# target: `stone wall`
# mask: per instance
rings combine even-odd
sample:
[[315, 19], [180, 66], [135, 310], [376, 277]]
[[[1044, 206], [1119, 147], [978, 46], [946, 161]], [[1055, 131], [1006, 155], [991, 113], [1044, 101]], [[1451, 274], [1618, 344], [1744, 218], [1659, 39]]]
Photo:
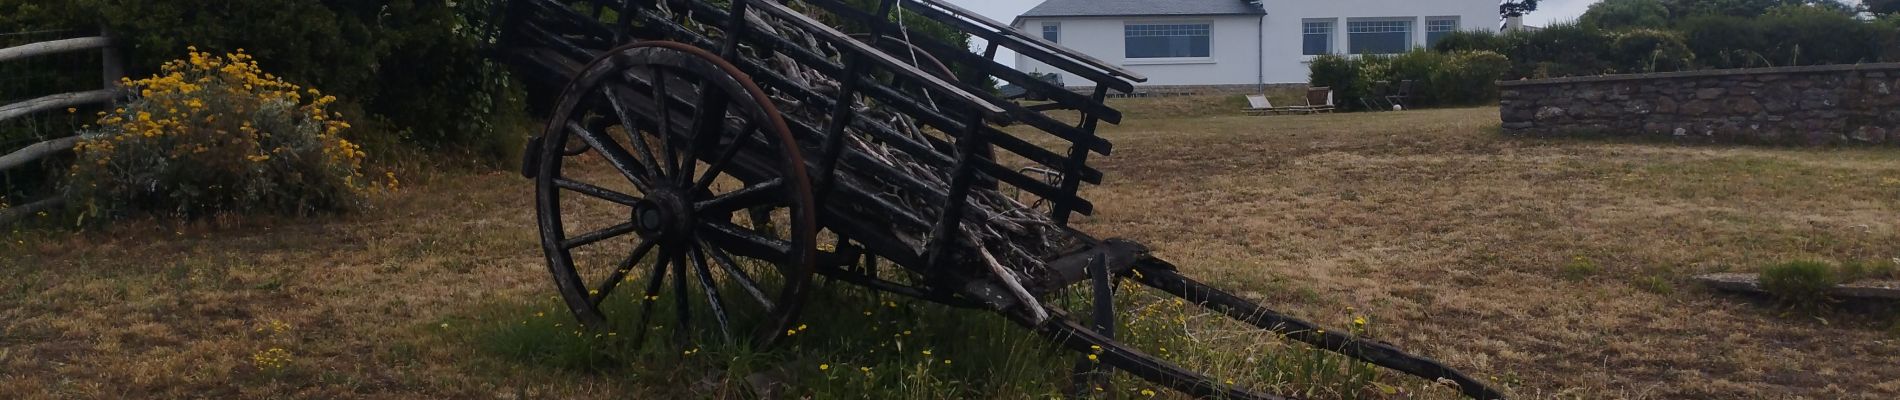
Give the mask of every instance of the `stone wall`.
[[1900, 63], [1718, 70], [1564, 78], [1500, 82], [1502, 127], [1509, 134], [1585, 136], [1639, 136], [1722, 142], [1813, 145], [1832, 144], [1875, 144], [1900, 145]]

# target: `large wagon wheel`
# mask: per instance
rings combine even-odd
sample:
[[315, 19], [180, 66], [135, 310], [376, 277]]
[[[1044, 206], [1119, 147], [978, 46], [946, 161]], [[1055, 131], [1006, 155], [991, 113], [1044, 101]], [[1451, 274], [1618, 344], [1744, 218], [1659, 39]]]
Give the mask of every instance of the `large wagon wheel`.
[[[654, 41], [616, 48], [584, 68], [564, 92], [533, 155], [541, 238], [550, 271], [563, 300], [583, 326], [598, 330], [630, 331], [634, 347], [645, 346], [648, 331], [670, 331], [681, 346], [701, 335], [715, 332], [729, 341], [747, 333], [755, 345], [769, 345], [794, 323], [814, 269], [816, 229], [812, 191], [801, 152], [771, 100], [744, 72], [709, 52], [679, 43]], [[670, 312], [676, 318], [652, 317]]]

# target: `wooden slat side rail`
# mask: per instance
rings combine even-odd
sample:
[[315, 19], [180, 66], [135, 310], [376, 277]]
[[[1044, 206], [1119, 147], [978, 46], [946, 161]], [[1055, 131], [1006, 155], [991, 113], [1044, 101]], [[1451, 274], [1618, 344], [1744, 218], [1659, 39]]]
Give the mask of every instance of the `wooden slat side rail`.
[[29, 145], [0, 157], [0, 171], [8, 170], [48, 156], [72, 149], [79, 139], [78, 137], [68, 137], [49, 140]]
[[46, 96], [12, 104], [0, 105], [0, 121], [8, 120], [31, 114], [79, 106], [81, 105], [110, 102], [118, 92], [111, 89], [100, 89], [95, 91], [68, 93]]
[[932, 75], [921, 71], [907, 63], [892, 57], [888, 54], [856, 40], [834, 29], [782, 4], [768, 0], [747, 0], [761, 10], [801, 27], [808, 31], [837, 46], [848, 48], [860, 54], [905, 78], [921, 82], [934, 91], [955, 97], [971, 105], [978, 106], [995, 122], [1007, 124], [1013, 122], [1004, 117], [1005, 110]]
[[[920, 4], [925, 7], [935, 8], [951, 16], [971, 21], [979, 25], [1006, 37], [1016, 38], [1019, 43], [1039, 51], [1070, 58], [1080, 62], [1099, 71], [1138, 82], [1147, 82], [1149, 78], [1139, 74], [1045, 40], [1038, 36], [1025, 33], [1010, 26], [940, 0], [911, 0], [906, 2], [907, 6], [912, 2]], [[1025, 49], [1009, 46], [1014, 50], [1021, 51]], [[914, 10], [915, 7], [905, 7]]]
[[1014, 34], [990, 31], [976, 23], [950, 15], [942, 10], [930, 7], [920, 6], [907, 2], [904, 7], [922, 16], [951, 25], [957, 29], [989, 41], [992, 47], [1002, 46], [1043, 62], [1053, 67], [1079, 76], [1100, 86], [1105, 86], [1120, 92], [1133, 92], [1134, 85], [1130, 80], [1088, 66], [1082, 62], [1048, 52], [1029, 44], [1018, 34]]
[[[928, 35], [914, 34], [909, 36], [912, 46], [937, 57], [975, 68], [992, 77], [1027, 88], [1031, 91], [1071, 105], [1077, 109], [1100, 116], [1111, 123], [1120, 123], [1121, 112], [1062, 87], [1040, 79], [971, 52], [966, 48], [944, 44]], [[833, 13], [892, 31], [905, 28], [838, 0], [807, 0], [808, 3], [818, 5]], [[976, 89], [965, 88], [972, 93], [985, 94]], [[996, 104], [1006, 103], [998, 99], [990, 99]]]
[[7, 62], [34, 57], [61, 53], [108, 48], [112, 43], [111, 39], [104, 37], [88, 37], [84, 38], [67, 39], [41, 42], [0, 49], [0, 62]]

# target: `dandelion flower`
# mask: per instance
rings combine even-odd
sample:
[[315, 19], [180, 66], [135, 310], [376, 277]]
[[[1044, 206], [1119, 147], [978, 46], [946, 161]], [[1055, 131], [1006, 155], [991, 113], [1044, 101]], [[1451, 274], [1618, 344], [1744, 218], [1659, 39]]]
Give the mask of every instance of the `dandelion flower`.
[[829, 365], [827, 364], [821, 364], [818, 368], [822, 371], [824, 371], [829, 369]]

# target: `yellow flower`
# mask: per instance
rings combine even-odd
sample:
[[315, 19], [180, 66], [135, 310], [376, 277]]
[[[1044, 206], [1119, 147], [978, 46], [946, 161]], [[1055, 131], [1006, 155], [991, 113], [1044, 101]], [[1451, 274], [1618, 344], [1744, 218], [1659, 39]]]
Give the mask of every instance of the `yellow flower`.
[[1087, 359], [1091, 361], [1099, 362], [1099, 359], [1097, 355], [1093, 354], [1089, 354], [1088, 356], [1087, 354]]
[[822, 364], [818, 367], [821, 371], [826, 370], [830, 369], [828, 364]]
[[1156, 395], [1156, 394], [1157, 393], [1150, 389], [1142, 389], [1140, 392], [1142, 395], [1152, 397]]

